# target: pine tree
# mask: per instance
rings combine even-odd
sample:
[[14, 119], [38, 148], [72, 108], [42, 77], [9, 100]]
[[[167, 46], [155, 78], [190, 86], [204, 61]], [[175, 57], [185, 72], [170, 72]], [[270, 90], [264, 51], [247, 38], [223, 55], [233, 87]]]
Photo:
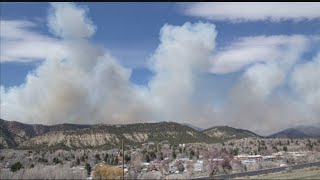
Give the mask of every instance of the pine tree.
[[118, 165], [119, 159], [118, 161], [118, 157], [115, 157], [114, 164], [114, 165]]
[[77, 158], [77, 165], [80, 165], [80, 160], [81, 159]]
[[150, 158], [148, 154], [146, 156], [146, 162], [150, 163], [148, 162], [150, 162]]
[[90, 176], [92, 169], [90, 164], [88, 163], [85, 164], [85, 168], [87, 171], [87, 175]]
[[108, 163], [108, 155], [109, 157], [108, 153], [106, 153], [104, 159], [105, 162]]
[[172, 156], [174, 160], [176, 157], [175, 149], [174, 151], [173, 149]]

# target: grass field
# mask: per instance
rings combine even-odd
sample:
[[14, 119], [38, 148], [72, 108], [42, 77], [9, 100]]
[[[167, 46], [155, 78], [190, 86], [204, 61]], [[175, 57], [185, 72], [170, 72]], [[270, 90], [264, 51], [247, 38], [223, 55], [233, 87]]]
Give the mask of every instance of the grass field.
[[297, 170], [293, 170], [289, 172], [285, 172], [268, 174], [264, 175], [247, 177], [240, 179], [320, 179], [320, 168], [318, 167], [311, 167], [313, 168], [309, 168]]

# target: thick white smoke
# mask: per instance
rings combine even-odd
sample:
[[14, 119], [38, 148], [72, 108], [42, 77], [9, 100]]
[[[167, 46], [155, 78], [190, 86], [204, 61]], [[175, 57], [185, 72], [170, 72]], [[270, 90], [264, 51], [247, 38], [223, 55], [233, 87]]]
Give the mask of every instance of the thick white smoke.
[[216, 35], [215, 26], [211, 24], [200, 23], [194, 24], [186, 23], [180, 27], [166, 25], [161, 29], [160, 38], [161, 43], [152, 58], [151, 67], [156, 73], [154, 77], [149, 84], [150, 92], [150, 100], [155, 109], [158, 119], [182, 122], [191, 122], [200, 117], [204, 110], [204, 106], [193, 98], [193, 95], [200, 91], [202, 87], [197, 87], [196, 85], [197, 77], [209, 70], [209, 57], [211, 56], [215, 47], [215, 41]]
[[[215, 41], [217, 34], [214, 24], [208, 23], [186, 23], [180, 26], [164, 25], [160, 31], [160, 43], [149, 61], [149, 68], [156, 73], [146, 86], [139, 86], [130, 82], [131, 70], [122, 66], [116, 59], [103, 48], [90, 42], [91, 38], [97, 29], [87, 16], [87, 10], [72, 3], [53, 3], [48, 20], [49, 30], [62, 39], [46, 38], [41, 36], [40, 40], [45, 39], [48, 44], [56, 43], [58, 51], [48, 51], [44, 56], [43, 53], [28, 54], [27, 58], [34, 57], [46, 57], [45, 61], [33, 72], [28, 75], [24, 84], [6, 89], [1, 86], [0, 90], [1, 100], [1, 118], [28, 123], [54, 124], [59, 123], [85, 123], [89, 124], [100, 123], [127, 123], [161, 121], [173, 121], [207, 127], [218, 125], [228, 125], [253, 130], [259, 133], [266, 134], [288, 127], [305, 123], [310, 124], [318, 122], [320, 102], [320, 84], [318, 76], [320, 69], [319, 55], [310, 61], [301, 64], [302, 55], [309, 47], [310, 39], [302, 35], [284, 36], [269, 36], [250, 37], [241, 39], [223, 51], [215, 52]], [[217, 108], [213, 106], [215, 99], [207, 98], [198, 98], [209, 85], [200, 80], [210, 73], [227, 73], [237, 71], [242, 68], [250, 65], [231, 89], [224, 103]], [[14, 57], [16, 50], [6, 57]], [[220, 88], [218, 83], [214, 88]], [[285, 91], [280, 89], [290, 89]]]
[[35, 72], [28, 75], [25, 84], [18, 87], [9, 88], [5, 93], [2, 87], [1, 94], [1, 117], [5, 119], [31, 123], [36, 123], [51, 124], [68, 122], [69, 123], [123, 123], [139, 121], [145, 121], [151, 119], [145, 117], [144, 105], [141, 101], [141, 92], [129, 82], [130, 70], [124, 68], [102, 48], [94, 45], [87, 39], [93, 34], [95, 29], [86, 16], [86, 11], [71, 3], [58, 3], [52, 5], [52, 14], [49, 15], [49, 27], [59, 36], [63, 38], [61, 43], [66, 49], [68, 53], [61, 56], [54, 54], [45, 60], [42, 65], [37, 68]]
[[27, 76], [26, 83], [21, 86], [11, 88], [5, 92], [1, 88], [1, 118], [25, 122], [50, 124], [67, 122], [72, 123], [125, 123], [159, 121], [191, 121], [203, 111], [200, 106], [195, 106], [192, 95], [199, 90], [195, 87], [196, 75], [208, 71], [209, 63], [208, 57], [213, 52], [216, 33], [214, 25], [202, 23], [193, 24], [187, 23], [180, 27], [167, 25], [161, 29], [160, 36], [161, 43], [151, 59], [150, 67], [154, 70], [156, 75], [151, 81], [148, 87], [140, 87], [133, 84], [129, 81], [131, 71], [122, 66], [109, 54], [102, 48], [92, 44], [88, 38], [93, 35], [96, 29], [86, 15], [86, 11], [71, 3], [54, 3], [52, 7], [52, 12], [49, 16], [49, 27], [56, 35], [62, 38], [62, 44], [66, 52], [64, 56], [52, 55], [34, 72]]

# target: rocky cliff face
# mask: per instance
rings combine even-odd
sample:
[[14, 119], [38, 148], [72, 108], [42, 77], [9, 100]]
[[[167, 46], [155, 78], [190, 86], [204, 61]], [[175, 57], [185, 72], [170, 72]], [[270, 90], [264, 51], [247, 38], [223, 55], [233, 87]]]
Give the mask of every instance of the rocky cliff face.
[[71, 148], [95, 147], [116, 146], [120, 144], [123, 138], [127, 144], [138, 144], [150, 141], [158, 142], [166, 140], [172, 143], [206, 142], [214, 142], [216, 139], [210, 137], [203, 133], [181, 124], [171, 122], [149, 123], [145, 123], [121, 125], [86, 125], [64, 124], [50, 126], [38, 125], [32, 125], [2, 120], [0, 122], [1, 131], [0, 142], [2, 148], [15, 147], [22, 148], [45, 147], [52, 147], [61, 146]]

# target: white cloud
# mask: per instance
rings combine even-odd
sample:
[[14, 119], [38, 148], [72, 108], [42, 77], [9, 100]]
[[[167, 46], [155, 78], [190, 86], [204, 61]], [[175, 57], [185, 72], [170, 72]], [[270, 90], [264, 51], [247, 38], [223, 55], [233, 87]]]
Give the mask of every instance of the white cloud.
[[194, 3], [185, 3], [181, 4], [181, 8], [185, 14], [192, 16], [205, 18], [211, 20], [224, 20], [236, 22], [248, 21], [252, 21], [267, 20], [274, 21], [293, 20], [297, 21], [306, 20], [319, 19], [320, 15], [320, 4], [313, 2], [196, 2]]
[[87, 10], [85, 7], [81, 7], [81, 8], [76, 5], [72, 3], [51, 3], [54, 13], [51, 13], [48, 18], [48, 22], [49, 26], [54, 33], [59, 36], [65, 38], [87, 38], [94, 34], [96, 30], [96, 28], [93, 24], [90, 19], [87, 18]]
[[256, 63], [262, 62], [283, 61], [283, 63], [292, 63], [299, 58], [298, 54], [300, 54], [307, 49], [310, 42], [310, 38], [306, 36], [300, 35], [294, 35], [290, 36], [262, 36], [248, 37], [242, 38], [234, 42], [228, 46], [224, 49], [218, 52], [213, 56], [211, 61], [212, 65], [211, 72], [215, 73], [220, 74], [228, 73], [237, 71], [249, 65]]
[[60, 41], [60, 40], [43, 35], [34, 31], [33, 28], [36, 28], [36, 24], [30, 21], [23, 20], [0, 20], [0, 29], [1, 31], [0, 35], [1, 39], [0, 46], [0, 61], [3, 62], [13, 61], [20, 62], [27, 62], [37, 60], [43, 60], [50, 56], [66, 56], [68, 52], [67, 53], [66, 48]]

